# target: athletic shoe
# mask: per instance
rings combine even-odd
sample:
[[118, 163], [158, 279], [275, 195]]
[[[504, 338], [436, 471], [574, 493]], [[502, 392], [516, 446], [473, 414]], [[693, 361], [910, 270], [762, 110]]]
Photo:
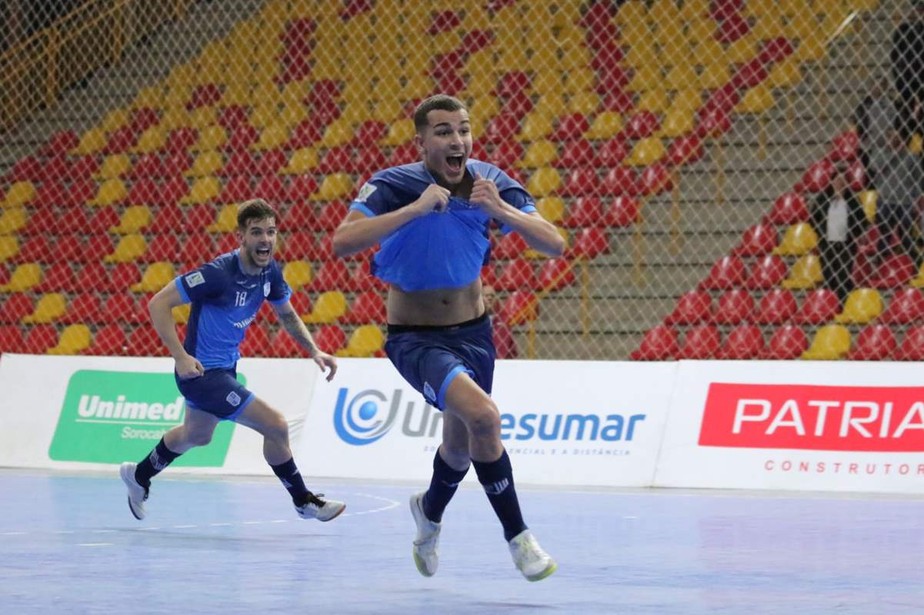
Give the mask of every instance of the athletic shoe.
[[120, 476], [127, 488], [127, 494], [128, 505], [132, 514], [136, 519], [141, 520], [145, 518], [145, 502], [148, 498], [149, 490], [136, 481], [135, 475], [136, 463], [125, 462], [120, 465]]
[[345, 509], [346, 505], [342, 502], [334, 500], [325, 500], [321, 499], [324, 494], [318, 494], [316, 495], [309, 491], [306, 502], [300, 506], [295, 506], [296, 511], [301, 518], [306, 519], [316, 519], [323, 522], [329, 521], [340, 515]]
[[528, 581], [539, 581], [549, 576], [557, 570], [557, 564], [541, 547], [528, 528], [509, 541], [509, 547], [511, 555], [516, 566]]
[[413, 543], [413, 556], [417, 569], [423, 576], [430, 577], [436, 573], [439, 561], [438, 546], [441, 524], [433, 522], [427, 518], [423, 510], [422, 503], [425, 491], [411, 496], [410, 501], [410, 507], [417, 529], [416, 537]]

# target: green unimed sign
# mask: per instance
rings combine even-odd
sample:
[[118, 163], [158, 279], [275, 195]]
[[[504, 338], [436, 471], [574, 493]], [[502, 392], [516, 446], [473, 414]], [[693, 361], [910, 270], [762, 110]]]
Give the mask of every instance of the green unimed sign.
[[[173, 374], [81, 370], [74, 373], [70, 379], [54, 436], [49, 451], [50, 458], [57, 461], [116, 463], [139, 460], [153, 448], [168, 429], [183, 422], [185, 410], [184, 400], [177, 390]], [[173, 462], [177, 465], [201, 467], [219, 467], [224, 464], [235, 423], [222, 421], [217, 427], [210, 445], [192, 449]], [[245, 383], [244, 375], [238, 374], [238, 381]]]

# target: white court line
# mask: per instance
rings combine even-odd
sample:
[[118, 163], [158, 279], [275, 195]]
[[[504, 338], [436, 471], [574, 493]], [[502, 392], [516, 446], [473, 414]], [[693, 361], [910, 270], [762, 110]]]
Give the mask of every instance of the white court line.
[[78, 543], [77, 546], [86, 547], [94, 547], [109, 546], [113, 546], [113, 543], [103, 542], [99, 542], [101, 543]]

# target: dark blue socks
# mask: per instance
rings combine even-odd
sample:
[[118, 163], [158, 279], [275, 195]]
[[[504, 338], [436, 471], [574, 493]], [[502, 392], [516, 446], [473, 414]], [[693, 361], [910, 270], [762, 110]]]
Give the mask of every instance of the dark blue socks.
[[468, 470], [458, 471], [449, 466], [441, 457], [438, 449], [433, 462], [433, 473], [430, 485], [424, 496], [422, 503], [424, 513], [427, 518], [434, 522], [439, 523], [446, 507], [458, 488], [459, 483], [463, 480]]
[[280, 480], [292, 497], [294, 503], [299, 506], [305, 503], [308, 496], [309, 492], [299, 471], [292, 457], [289, 460], [280, 464], [270, 466], [275, 474]]
[[493, 462], [484, 462], [472, 461], [479, 481], [483, 487], [492, 506], [503, 527], [505, 540], [509, 541], [514, 537], [527, 528], [523, 520], [514, 486], [511, 463], [505, 449], [500, 458]]
[[150, 487], [151, 478], [164, 469], [180, 455], [169, 450], [166, 446], [162, 437], [161, 439], [149, 455], [136, 466], [135, 477], [139, 484], [146, 488]]

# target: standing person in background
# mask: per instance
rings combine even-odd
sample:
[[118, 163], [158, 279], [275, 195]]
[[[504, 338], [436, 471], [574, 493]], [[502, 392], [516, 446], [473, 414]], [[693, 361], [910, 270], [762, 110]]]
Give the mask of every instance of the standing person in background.
[[856, 108], [854, 115], [854, 121], [859, 141], [859, 156], [864, 166], [871, 186], [876, 187], [880, 170], [874, 166], [873, 161], [890, 148], [889, 139], [891, 132], [897, 121], [897, 115], [895, 98], [891, 83], [887, 77], [882, 77], [875, 81], [870, 91]]
[[924, 0], [911, 0], [911, 13], [906, 20], [901, 23], [892, 35], [890, 58], [892, 74], [899, 99], [899, 115], [906, 128], [908, 137], [915, 133], [922, 134], [922, 107], [924, 103]]
[[835, 292], [843, 305], [845, 299], [854, 286], [852, 274], [856, 256], [857, 241], [862, 235], [868, 225], [863, 207], [856, 195], [849, 188], [845, 168], [839, 165], [828, 188], [816, 197], [810, 212], [811, 221], [819, 237], [819, 253], [825, 286]]
[[[262, 198], [241, 203], [237, 218], [240, 247], [170, 282], [150, 300], [149, 309], [154, 328], [174, 359], [177, 387], [186, 400], [184, 423], [168, 430], [148, 456], [137, 464], [129, 462], [121, 464], [120, 475], [127, 488], [129, 509], [139, 521], [145, 517], [151, 479], [178, 457], [192, 448], [208, 444], [219, 421], [228, 420], [252, 428], [263, 436], [263, 452], [265, 459], [291, 496], [297, 513], [302, 518], [329, 521], [342, 513], [346, 505], [334, 500], [325, 500], [308, 490], [294, 460], [289, 441], [288, 425], [283, 415], [237, 382], [236, 371], [240, 344], [265, 299], [271, 303], [283, 327], [306, 350], [330, 381], [336, 373], [337, 359], [319, 349], [289, 300], [291, 292], [273, 255], [277, 238], [276, 213]], [[172, 308], [185, 303], [193, 303], [185, 342], [179, 340], [172, 314]]]
[[877, 201], [876, 222], [880, 237], [877, 249], [879, 259], [890, 251], [894, 234], [898, 235], [899, 243], [908, 255], [917, 260], [916, 239], [916, 224], [919, 217], [917, 212], [924, 189], [924, 170], [919, 157], [913, 154], [908, 147], [908, 134], [902, 130], [904, 125], [899, 119], [897, 128], [892, 130], [890, 136], [890, 148], [883, 153], [880, 159], [873, 162], [880, 170], [880, 180], [877, 187]]
[[471, 465], [500, 521], [515, 565], [528, 580], [536, 581], [553, 574], [558, 564], [541, 548], [524, 521], [515, 488], [511, 463], [501, 440], [499, 410], [491, 398], [495, 356], [490, 320], [486, 311], [480, 274], [489, 257], [489, 229], [493, 219], [506, 231], [518, 231], [532, 248], [551, 256], [561, 255], [565, 243], [553, 225], [540, 216], [529, 193], [494, 165], [471, 159], [472, 138], [469, 114], [463, 103], [452, 96], [436, 95], [424, 100], [415, 111], [416, 140], [423, 161], [379, 171], [362, 187], [333, 237], [334, 254], [344, 257], [381, 244], [373, 259], [373, 274], [390, 284], [387, 303], [388, 333], [384, 351], [402, 375], [429, 403], [443, 412], [443, 440], [435, 456], [429, 490], [411, 497], [410, 506], [418, 530], [412, 551], [419, 573], [431, 577], [438, 567], [438, 542], [443, 512]]

